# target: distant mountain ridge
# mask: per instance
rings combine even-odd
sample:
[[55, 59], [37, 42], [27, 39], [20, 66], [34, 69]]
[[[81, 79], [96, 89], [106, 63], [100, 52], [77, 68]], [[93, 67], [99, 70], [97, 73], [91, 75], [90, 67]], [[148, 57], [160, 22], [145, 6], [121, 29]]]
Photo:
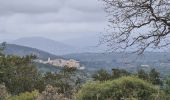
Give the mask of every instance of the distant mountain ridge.
[[4, 52], [4, 53], [8, 55], [12, 55], [23, 56], [33, 54], [37, 56], [39, 58], [45, 60], [47, 60], [49, 56], [51, 59], [63, 58], [62, 57], [51, 54], [44, 51], [29, 47], [17, 45], [15, 44], [6, 44], [6, 46]]
[[[60, 42], [46, 38], [42, 37], [26, 37], [24, 38], [20, 38], [11, 42], [12, 44], [16, 44], [18, 45], [30, 47], [34, 48], [48, 52], [52, 54], [59, 55], [63, 55], [75, 53], [94, 52], [92, 53], [95, 53], [104, 52], [105, 47], [101, 47], [99, 46], [98, 48], [97, 42], [98, 40], [93, 37], [87, 37], [74, 39], [66, 40]], [[92, 40], [90, 39], [92, 38]]]
[[106, 51], [107, 49], [107, 47], [103, 44], [100, 43], [101, 39], [101, 38], [100, 34], [95, 34], [97, 35], [87, 36], [77, 38], [69, 39], [62, 41], [62, 43], [65, 43], [79, 48], [79, 52], [73, 52], [76, 53], [83, 53], [87, 52], [96, 53], [101, 53]]
[[16, 44], [18, 45], [30, 47], [34, 48], [48, 52], [52, 54], [59, 55], [67, 54], [71, 53], [75, 51], [74, 47], [71, 46], [60, 42], [49, 39], [42, 37], [25, 37], [27, 38], [22, 38], [12, 41], [12, 44]]

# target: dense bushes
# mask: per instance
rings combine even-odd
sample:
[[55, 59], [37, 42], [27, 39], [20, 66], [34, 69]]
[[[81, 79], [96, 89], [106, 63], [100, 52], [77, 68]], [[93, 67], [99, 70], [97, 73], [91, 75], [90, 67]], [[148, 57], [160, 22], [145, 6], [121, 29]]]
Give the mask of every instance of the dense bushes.
[[64, 97], [64, 95], [60, 93], [59, 95], [58, 90], [59, 89], [50, 85], [47, 85], [44, 91], [40, 94], [36, 100], [68, 100], [68, 99]]
[[35, 91], [29, 92], [21, 93], [18, 95], [16, 95], [8, 97], [1, 99], [0, 100], [70, 100], [66, 98], [65, 98], [63, 94], [59, 94], [58, 92], [58, 88], [54, 87], [50, 85], [47, 85], [45, 89], [42, 93], [37, 92], [39, 91]]
[[22, 93], [18, 95], [9, 97], [7, 100], [37, 100], [38, 95], [39, 95], [38, 91], [34, 91], [32, 92], [28, 92]]
[[102, 82], [94, 82], [85, 84], [82, 88], [76, 95], [76, 100], [122, 100], [120, 99], [127, 100], [152, 100], [154, 94], [159, 96], [158, 91], [160, 90], [154, 86], [153, 85], [135, 77], [123, 77], [115, 80]]

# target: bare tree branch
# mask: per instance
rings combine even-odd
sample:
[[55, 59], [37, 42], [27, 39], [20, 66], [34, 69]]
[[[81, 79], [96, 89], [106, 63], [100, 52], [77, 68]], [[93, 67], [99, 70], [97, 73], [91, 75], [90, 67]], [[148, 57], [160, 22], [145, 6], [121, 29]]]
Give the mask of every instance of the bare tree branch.
[[162, 40], [169, 40], [168, 36], [170, 33], [170, 0], [102, 0], [105, 4], [105, 10], [108, 14], [109, 15], [110, 29], [107, 33], [108, 34], [104, 35], [103, 43], [105, 43], [113, 50], [125, 50], [129, 48], [133, 51], [135, 52], [142, 53], [148, 48], [161, 48], [169, 45], [170, 43], [170, 42], [164, 41]]

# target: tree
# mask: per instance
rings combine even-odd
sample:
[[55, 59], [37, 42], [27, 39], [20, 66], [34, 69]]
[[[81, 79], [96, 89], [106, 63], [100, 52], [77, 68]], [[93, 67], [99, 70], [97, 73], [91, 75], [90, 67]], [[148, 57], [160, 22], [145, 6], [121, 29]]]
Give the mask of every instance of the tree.
[[6, 42], [2, 42], [4, 43], [1, 43], [0, 48], [0, 56], [1, 56], [5, 55], [3, 54], [3, 50], [4, 50], [6, 46]]
[[106, 6], [106, 12], [107, 12], [109, 16], [110, 28], [107, 33], [109, 34], [104, 35], [104, 37], [103, 42], [107, 44], [107, 45], [111, 47], [111, 50], [125, 50], [129, 49], [139, 53], [143, 53], [147, 48], [155, 48], [153, 49], [159, 48], [157, 49], [162, 48], [170, 44], [169, 37], [168, 39], [170, 32], [170, 0], [103, 0]]
[[149, 72], [149, 79], [152, 84], [157, 85], [161, 85], [162, 81], [161, 83], [160, 74], [161, 73], [157, 72], [154, 68], [150, 70], [152, 71]]
[[92, 75], [92, 77], [94, 80], [95, 81], [102, 81], [113, 80], [119, 78], [123, 76], [129, 76], [130, 74], [130, 73], [123, 69], [112, 69], [112, 74], [111, 74], [107, 71], [103, 69], [101, 69], [96, 72], [96, 73]]
[[147, 72], [144, 71], [146, 70], [140, 69], [139, 69], [137, 73], [137, 76], [141, 79], [149, 81], [147, 80], [149, 80], [149, 76]]
[[34, 91], [32, 90], [36, 89], [40, 91], [44, 90], [45, 86], [43, 84], [42, 78], [41, 74], [40, 74], [35, 66], [31, 63], [32, 61], [32, 57], [30, 56], [21, 57], [15, 56], [2, 56], [4, 57], [0, 57], [0, 83], [4, 83], [8, 90], [11, 94], [19, 94], [19, 93], [28, 91], [29, 92]]
[[138, 70], [137, 75], [139, 78], [147, 81], [155, 85], [162, 85], [162, 82], [160, 78], [160, 73], [158, 71], [157, 72], [155, 68], [152, 68], [149, 72], [145, 71], [146, 70], [140, 69]]
[[82, 74], [84, 73], [74, 68], [65, 67], [63, 68], [59, 71], [54, 73], [48, 72], [45, 74], [43, 78], [46, 86], [50, 85], [57, 88], [57, 92], [64, 95], [65, 96], [69, 98], [71, 98], [71, 96], [74, 92], [78, 91], [78, 90], [84, 81], [83, 78], [85, 78], [84, 74]]
[[106, 70], [102, 69], [100, 69], [100, 70], [96, 72], [96, 73], [92, 75], [92, 78], [96, 81], [106, 81], [111, 79], [112, 78], [111, 74], [109, 74]]
[[119, 77], [125, 76], [129, 76], [130, 74], [130, 73], [123, 69], [112, 69], [112, 79], [121, 78]]

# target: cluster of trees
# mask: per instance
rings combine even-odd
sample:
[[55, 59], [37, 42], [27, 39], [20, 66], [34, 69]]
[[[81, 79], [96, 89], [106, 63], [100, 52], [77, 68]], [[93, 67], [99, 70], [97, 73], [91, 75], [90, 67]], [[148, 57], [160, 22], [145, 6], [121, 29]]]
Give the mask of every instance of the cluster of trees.
[[155, 69], [151, 69], [150, 71], [146, 71], [142, 69], [138, 70], [137, 73], [129, 73], [128, 71], [121, 69], [112, 69], [111, 73], [103, 69], [100, 70], [91, 76], [93, 80], [87, 82], [86, 75], [81, 71], [76, 70], [78, 69], [65, 67], [61, 70], [54, 73], [50, 72], [44, 73], [39, 72], [36, 66], [34, 65], [33, 60], [36, 57], [32, 55], [23, 57], [21, 57], [10, 55], [5, 55], [1, 52], [0, 59], [0, 100], [119, 100], [123, 99], [132, 100], [169, 100], [170, 88], [170, 78], [165, 81], [161, 80], [160, 75]]
[[91, 76], [93, 77], [95, 81], [104, 81], [111, 80], [119, 78], [123, 76], [129, 76], [131, 75], [136, 76], [141, 79], [144, 80], [145, 80], [155, 85], [161, 85], [162, 83], [160, 76], [160, 73], [153, 68], [154, 69], [152, 69], [148, 72], [142, 69], [140, 69], [136, 72], [138, 73], [131, 73], [123, 69], [112, 69], [112, 72], [110, 73], [107, 71], [103, 69], [102, 69], [98, 71], [94, 74]]
[[[84, 81], [83, 79], [84, 75], [84, 74], [76, 69], [72, 68], [70, 68], [66, 66], [62, 69], [61, 70], [54, 73], [50, 72], [45, 73], [41, 73], [34, 64], [33, 60], [37, 57], [32, 55], [22, 57], [11, 55], [4, 55], [1, 51], [0, 54], [0, 100], [6, 100], [4, 99], [11, 100], [35, 100], [35, 98], [38, 100], [57, 100], [55, 99], [41, 99], [41, 97], [46, 96], [47, 93], [51, 91], [51, 92], [58, 91], [54, 94], [56, 95], [60, 95], [60, 94], [64, 95], [61, 97], [64, 97], [71, 98], [72, 94], [77, 91], [80, 86]], [[55, 90], [53, 90], [47, 89], [50, 87]], [[4, 49], [4, 46], [0, 46], [3, 47], [1, 50], [2, 50]], [[50, 94], [51, 95], [54, 93]], [[60, 100], [62, 99], [57, 99]]]
[[95, 74], [92, 75], [92, 76], [95, 81], [105, 81], [114, 79], [118, 78], [122, 76], [127, 76], [131, 74], [125, 70], [121, 69], [112, 69], [112, 73], [110, 73], [107, 71], [103, 69], [98, 70]]
[[5, 55], [0, 57], [0, 83], [6, 84], [5, 85], [10, 93], [15, 95], [26, 91], [34, 91], [32, 90], [37, 89], [41, 91], [44, 89], [41, 86], [40, 88], [40, 84], [42, 84], [42, 79], [41, 75], [38, 71], [35, 66], [31, 64], [31, 59], [32, 61], [33, 56], [20, 57], [14, 56], [5, 56]]
[[[5, 93], [7, 93], [5, 91], [12, 96], [18, 95], [20, 96], [12, 97], [9, 98], [19, 98], [26, 95], [26, 94], [30, 94], [30, 96], [32, 96], [36, 95], [37, 92], [35, 92], [35, 90], [38, 91], [39, 93], [43, 93], [44, 90], [45, 92], [46, 86], [50, 85], [55, 88], [57, 88], [57, 93], [62, 94], [66, 97], [71, 98], [72, 94], [80, 88], [80, 83], [81, 85], [84, 81], [82, 77], [84, 77], [82, 72], [79, 72], [77, 69], [65, 67], [60, 71], [54, 73], [50, 72], [44, 73], [39, 72], [37, 68], [32, 62], [34, 56], [29, 56], [21, 57], [9, 55], [8, 56], [2, 55], [1, 54], [0, 61], [0, 84], [5, 84], [2, 86], [5, 86], [5, 89], [1, 91], [0, 92]], [[31, 99], [8, 99], [11, 100], [33, 100]], [[0, 95], [1, 97], [1, 93]]]
[[[50, 85], [55, 88], [57, 88], [57, 93], [62, 94], [66, 97], [71, 98], [72, 92], [73, 94], [75, 90], [76, 92], [80, 86], [81, 83], [82, 85], [83, 80], [81, 77], [82, 73], [78, 75], [79, 72], [75, 69], [70, 68], [66, 67], [64, 68], [60, 71], [55, 73], [49, 72], [48, 72], [44, 74], [40, 73], [35, 66], [31, 63], [32, 57], [30, 56], [23, 57], [11, 56], [1, 56], [0, 61], [0, 84], [5, 84], [6, 90], [10, 95], [19, 95], [19, 97], [15, 97], [15, 98], [19, 98], [27, 94], [28, 94], [29, 91], [31, 96], [32, 93], [34, 97], [34, 95], [38, 92], [31, 92], [35, 90], [36, 90], [41, 93], [46, 89], [46, 86]], [[25, 100], [23, 99], [15, 99], [18, 100]], [[22, 94], [25, 93], [27, 93], [26, 94]], [[14, 99], [9, 99], [12, 100]]]

